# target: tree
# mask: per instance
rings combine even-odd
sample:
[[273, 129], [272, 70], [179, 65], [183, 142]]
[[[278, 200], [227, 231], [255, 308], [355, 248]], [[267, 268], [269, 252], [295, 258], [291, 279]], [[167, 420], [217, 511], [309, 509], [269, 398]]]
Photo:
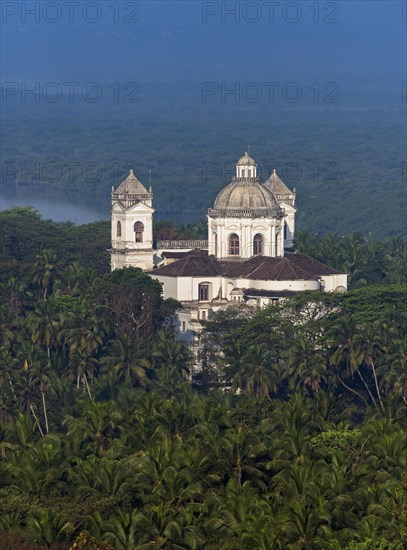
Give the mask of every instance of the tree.
[[47, 302], [47, 297], [50, 292], [52, 292], [53, 286], [59, 272], [57, 255], [50, 250], [44, 249], [37, 257], [34, 265], [32, 279], [33, 283], [39, 286], [43, 292], [43, 300]]
[[289, 368], [290, 384], [291, 388], [295, 388], [300, 383], [305, 393], [309, 388], [314, 392], [318, 392], [321, 384], [327, 380], [325, 372], [326, 370], [326, 361], [321, 349], [312, 342], [302, 337], [295, 341], [293, 346], [289, 352], [289, 359], [288, 364]]
[[106, 369], [113, 369], [119, 376], [127, 381], [131, 381], [136, 384], [144, 387], [148, 380], [148, 372], [151, 366], [149, 362], [146, 358], [146, 350], [140, 350], [138, 345], [133, 336], [129, 334], [124, 334], [113, 340], [106, 354], [101, 361], [102, 366]]

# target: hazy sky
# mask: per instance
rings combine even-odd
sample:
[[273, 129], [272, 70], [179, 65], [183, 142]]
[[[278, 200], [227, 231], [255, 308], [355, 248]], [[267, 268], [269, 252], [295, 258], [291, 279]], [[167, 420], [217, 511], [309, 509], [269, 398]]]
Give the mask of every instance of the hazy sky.
[[406, 1], [363, 1], [312, 2], [304, 1], [292, 2], [274, 1], [240, 2], [160, 1], [45, 1], [19, 2], [3, 0], [1, 4], [1, 51], [2, 81], [75, 81], [84, 82], [211, 81], [277, 81], [281, 80], [336, 81], [344, 88], [400, 89], [406, 79]]

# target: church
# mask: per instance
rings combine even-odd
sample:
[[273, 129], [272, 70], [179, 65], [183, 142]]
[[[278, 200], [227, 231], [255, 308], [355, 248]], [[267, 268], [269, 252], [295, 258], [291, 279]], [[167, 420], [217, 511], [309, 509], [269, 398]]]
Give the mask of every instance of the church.
[[189, 344], [212, 313], [233, 303], [244, 303], [255, 308], [272, 304], [304, 291], [313, 290], [342, 292], [347, 290], [347, 275], [294, 250], [296, 192], [289, 189], [274, 170], [268, 179], [262, 183], [257, 174], [257, 163], [247, 152], [236, 163], [236, 174], [230, 183], [216, 197], [213, 207], [208, 209], [208, 241], [153, 241], [153, 195], [151, 187], [147, 190], [132, 171], [116, 190], [112, 188], [111, 230], [112, 242], [110, 251], [112, 270], [129, 266], [139, 267], [163, 285], [163, 298], [174, 298], [183, 305], [177, 313], [176, 321], [178, 337]]

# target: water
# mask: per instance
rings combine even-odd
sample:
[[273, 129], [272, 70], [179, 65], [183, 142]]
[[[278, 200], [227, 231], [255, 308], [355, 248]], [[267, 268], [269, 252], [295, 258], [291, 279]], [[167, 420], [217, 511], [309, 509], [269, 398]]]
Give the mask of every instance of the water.
[[[70, 221], [77, 224], [83, 224], [103, 220], [109, 220], [111, 204], [110, 194], [102, 195], [69, 191], [63, 191], [25, 185], [0, 185], [0, 210], [6, 210], [14, 206], [24, 207], [31, 206], [38, 210], [43, 219], [50, 219], [56, 222]], [[204, 216], [205, 211], [183, 212], [155, 211], [154, 217], [158, 220], [172, 220], [175, 225], [179, 225], [183, 223], [194, 223]]]

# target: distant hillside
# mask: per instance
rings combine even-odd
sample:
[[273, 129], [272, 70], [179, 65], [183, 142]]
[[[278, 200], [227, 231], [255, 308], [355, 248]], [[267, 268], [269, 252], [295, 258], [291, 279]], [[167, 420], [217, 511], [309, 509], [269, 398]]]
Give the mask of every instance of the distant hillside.
[[286, 103], [220, 101], [221, 97], [202, 102], [200, 85], [156, 85], [142, 87], [138, 103], [116, 102], [106, 99], [94, 105], [77, 98], [71, 104], [66, 98], [57, 103], [10, 100], [3, 108], [2, 134], [3, 154], [2, 183], [22, 180], [47, 182], [61, 188], [81, 190], [104, 195], [125, 176], [130, 167], [135, 167], [140, 179], [148, 184], [151, 169], [156, 209], [160, 211], [194, 212], [198, 218], [205, 214], [219, 190], [229, 182], [234, 172], [234, 163], [249, 145], [265, 180], [274, 166], [289, 186], [296, 187], [298, 194], [298, 227], [319, 234], [333, 232], [343, 235], [355, 231], [381, 238], [406, 234], [406, 197], [405, 136], [404, 106], [397, 95], [341, 94], [339, 103], [329, 104], [308, 102]]

